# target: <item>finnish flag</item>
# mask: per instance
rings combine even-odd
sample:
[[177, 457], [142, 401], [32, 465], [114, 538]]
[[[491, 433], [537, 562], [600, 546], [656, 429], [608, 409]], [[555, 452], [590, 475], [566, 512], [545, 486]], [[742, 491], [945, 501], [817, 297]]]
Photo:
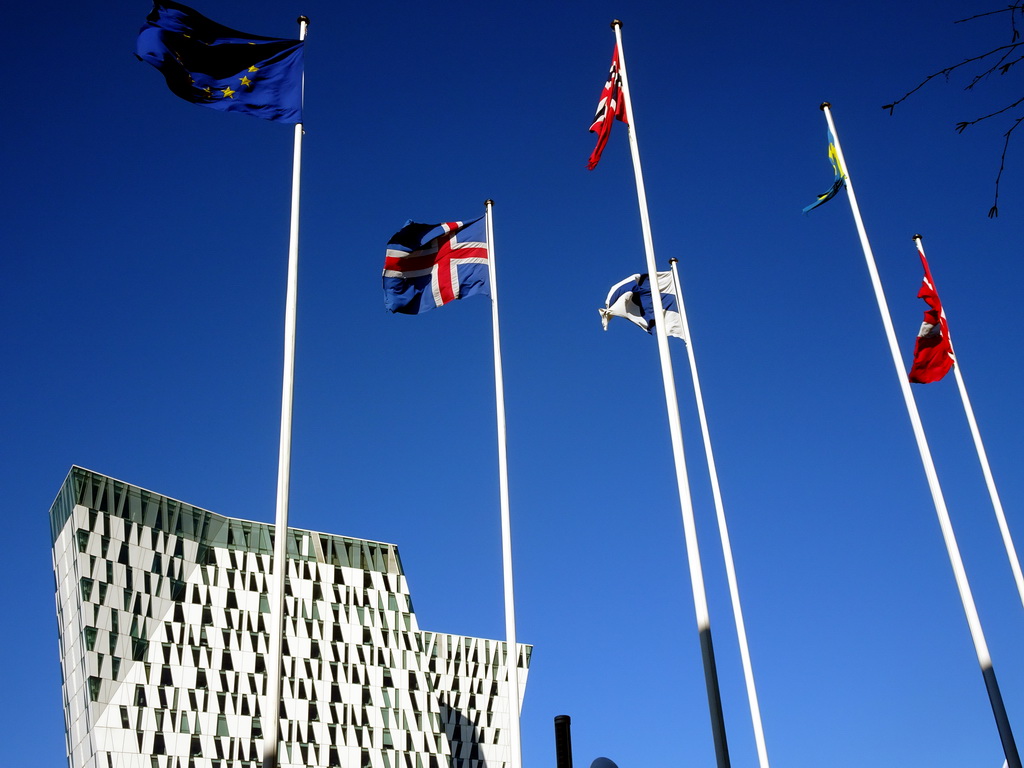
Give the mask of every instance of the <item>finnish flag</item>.
[[[610, 290], [604, 307], [599, 309], [604, 330], [607, 330], [609, 320], [614, 317], [624, 317], [649, 333], [653, 334], [655, 325], [652, 294], [647, 274], [634, 274], [614, 285]], [[657, 273], [659, 286], [666, 319], [666, 334], [684, 339], [681, 317], [678, 310], [672, 273], [666, 271]]]

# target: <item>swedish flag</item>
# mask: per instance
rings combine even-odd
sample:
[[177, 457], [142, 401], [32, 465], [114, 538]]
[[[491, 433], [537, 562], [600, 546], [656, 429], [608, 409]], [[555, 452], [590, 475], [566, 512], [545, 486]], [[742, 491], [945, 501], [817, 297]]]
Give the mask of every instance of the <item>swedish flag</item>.
[[162, 72], [171, 91], [187, 101], [223, 111], [233, 111], [286, 123], [301, 123], [303, 56], [303, 41], [256, 36], [234, 30], [211, 21], [192, 9], [168, 0], [159, 0], [139, 33], [136, 52], [139, 59], [149, 63]]
[[830, 129], [828, 135], [829, 147], [828, 152], [830, 161], [833, 167], [835, 176], [833, 183], [827, 191], [818, 195], [817, 200], [813, 203], [803, 208], [803, 212], [805, 213], [834, 198], [845, 185], [846, 177], [845, 171], [841, 166], [835, 146], [835, 140]]

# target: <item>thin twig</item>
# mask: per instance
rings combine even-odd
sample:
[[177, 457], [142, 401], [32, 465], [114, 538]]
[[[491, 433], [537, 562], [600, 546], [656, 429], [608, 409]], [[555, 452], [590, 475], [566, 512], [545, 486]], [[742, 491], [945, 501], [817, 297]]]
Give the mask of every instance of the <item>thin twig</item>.
[[1024, 97], [1022, 97], [1015, 102], [997, 111], [970, 121], [963, 121], [956, 124], [955, 129], [958, 133], [962, 133], [967, 127], [1003, 113], [1019, 105], [1024, 101]]
[[963, 23], [987, 16], [1010, 12], [1011, 14], [1015, 11], [1024, 9], [1024, 4], [1012, 4], [1007, 7], [1002, 9], [977, 14], [954, 22], [956, 24]]
[[887, 109], [892, 115], [896, 105], [907, 99], [911, 95], [920, 89], [934, 78], [940, 76], [945, 76], [948, 78], [949, 74], [963, 66], [986, 58], [998, 52], [1010, 49], [1014, 49], [1024, 44], [1024, 43], [1013, 43], [1002, 46], [1000, 46], [980, 55], [968, 58], [959, 63], [930, 74], [915, 87], [893, 102], [882, 107], [883, 109]]
[[1001, 70], [1000, 74], [1004, 75], [1017, 63], [1024, 59], [1024, 56], [1018, 58], [1008, 64], [1005, 63], [1011, 52], [1012, 51], [1006, 51], [995, 64], [983, 72], [976, 75], [973, 79], [963, 90], [972, 90], [976, 84], [991, 75], [997, 70]]
[[1004, 134], [1005, 138], [1004, 145], [1001, 155], [1000, 164], [995, 183], [995, 189], [994, 202], [988, 214], [989, 218], [994, 218], [998, 216], [998, 202], [1000, 181], [1005, 167], [1005, 160], [1011, 136], [1016, 129], [1024, 120], [1024, 116], [1018, 118], [1008, 131]]

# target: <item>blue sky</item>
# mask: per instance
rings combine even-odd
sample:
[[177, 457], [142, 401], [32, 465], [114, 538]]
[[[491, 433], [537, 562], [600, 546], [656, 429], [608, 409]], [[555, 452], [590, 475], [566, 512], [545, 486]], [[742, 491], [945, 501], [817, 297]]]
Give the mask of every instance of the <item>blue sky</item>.
[[[403, 222], [474, 218], [493, 197], [508, 416], [511, 499], [519, 640], [536, 645], [522, 720], [525, 765], [553, 765], [552, 717], [570, 714], [577, 765], [607, 755], [621, 766], [713, 765], [713, 752], [655, 342], [624, 322], [602, 334], [597, 311], [611, 283], [646, 269], [626, 134], [617, 124], [599, 168], [584, 169], [595, 138], [587, 132], [614, 47], [610, 19], [621, 18], [658, 259], [679, 261], [729, 523], [771, 762], [783, 767], [1000, 766], [1001, 749], [879, 319], [845, 195], [804, 217], [799, 211], [831, 182], [820, 101], [830, 101], [907, 362], [921, 318], [920, 267], [910, 236], [922, 233], [1013, 533], [1024, 537], [1024, 478], [1017, 469], [1024, 414], [1016, 389], [1024, 371], [1016, 346], [1024, 209], [1024, 144], [1010, 146], [998, 220], [987, 219], [1005, 124], [982, 124], [959, 136], [952, 127], [1020, 96], [1019, 71], [965, 94], [963, 78], [931, 84], [890, 117], [880, 108], [934, 70], [1009, 38], [1005, 21], [951, 22], [990, 7], [964, 3], [714, 4], [577, 2], [336, 4], [205, 0], [197, 9], [221, 23], [260, 35], [295, 36], [297, 15], [309, 16], [291, 524], [399, 544], [422, 629], [503, 637], [490, 311], [480, 297], [414, 319], [385, 313], [379, 280], [385, 242]], [[291, 146], [289, 128], [191, 105], [172, 96], [158, 73], [131, 55], [148, 3], [74, 4], [59, 0], [42, 11], [8, 8], [8, 104], [0, 217], [6, 278], [0, 283], [2, 464], [9, 470], [0, 584], [7, 609], [3, 714], [10, 765], [62, 765], [64, 746], [47, 509], [72, 463], [229, 515], [274, 520]], [[1009, 713], [1024, 743], [1024, 620], [953, 379], [915, 389]], [[672, 346], [733, 765], [757, 764], [684, 348]]]

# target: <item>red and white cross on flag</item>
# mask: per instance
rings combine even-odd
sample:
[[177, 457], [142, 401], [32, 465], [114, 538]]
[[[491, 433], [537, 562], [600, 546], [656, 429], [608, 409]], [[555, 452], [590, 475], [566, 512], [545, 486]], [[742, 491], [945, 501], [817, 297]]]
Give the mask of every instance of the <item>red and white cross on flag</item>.
[[913, 383], [931, 383], [941, 380], [955, 363], [947, 322], [932, 276], [926, 257], [919, 246], [918, 250], [924, 271], [923, 281], [917, 297], [923, 299], [930, 307], [924, 312], [924, 318], [915, 343], [913, 362], [909, 374], [909, 381]]
[[598, 141], [589, 159], [588, 169], [593, 170], [599, 162], [611, 132], [613, 118], [628, 124], [625, 101], [622, 91], [622, 79], [620, 71], [618, 45], [614, 50], [608, 79], [603, 88], [593, 123], [589, 130], [598, 134]]
[[410, 221], [389, 240], [383, 276], [386, 309], [394, 313], [420, 314], [455, 300], [481, 293], [489, 296], [489, 269], [485, 227], [482, 217], [466, 223], [457, 221], [438, 224], [424, 224]]

